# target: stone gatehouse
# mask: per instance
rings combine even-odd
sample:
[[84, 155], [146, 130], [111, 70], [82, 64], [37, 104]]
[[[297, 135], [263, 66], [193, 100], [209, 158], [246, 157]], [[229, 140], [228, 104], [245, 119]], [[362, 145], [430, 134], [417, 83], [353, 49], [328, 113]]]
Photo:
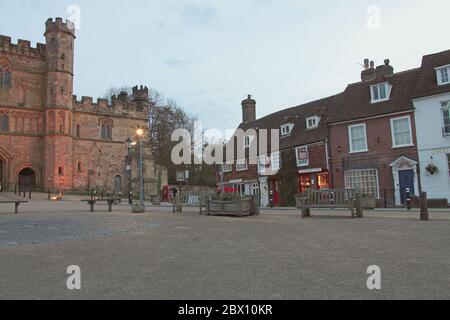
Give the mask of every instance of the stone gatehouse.
[[[150, 104], [148, 87], [134, 87], [131, 97], [126, 92], [112, 97], [111, 102], [100, 98], [95, 102], [89, 96], [78, 99], [73, 93], [75, 32], [71, 23], [58, 18], [56, 20], [50, 19], [46, 22], [45, 35], [46, 44], [38, 44], [33, 48], [29, 41], [19, 40], [17, 44], [13, 44], [10, 37], [0, 36], [0, 181], [2, 190], [11, 190], [18, 186], [38, 190], [69, 190], [84, 191], [98, 189], [126, 193], [128, 189], [128, 175], [126, 169], [128, 150], [125, 141], [129, 138], [136, 140], [137, 129], [143, 129], [145, 133], [148, 128], [148, 115]], [[146, 195], [156, 194], [161, 183], [158, 178], [164, 170], [154, 164], [150, 146], [147, 141], [144, 145], [144, 175]], [[132, 147], [132, 184], [135, 193], [138, 189], [137, 149]]]

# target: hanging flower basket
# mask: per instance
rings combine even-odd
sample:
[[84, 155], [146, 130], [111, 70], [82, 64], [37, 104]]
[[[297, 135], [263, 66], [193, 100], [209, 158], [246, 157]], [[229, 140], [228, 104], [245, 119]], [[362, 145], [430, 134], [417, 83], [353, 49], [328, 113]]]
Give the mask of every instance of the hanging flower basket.
[[429, 165], [425, 168], [427, 172], [431, 175], [435, 175], [439, 171], [437, 167], [435, 165], [431, 164]]

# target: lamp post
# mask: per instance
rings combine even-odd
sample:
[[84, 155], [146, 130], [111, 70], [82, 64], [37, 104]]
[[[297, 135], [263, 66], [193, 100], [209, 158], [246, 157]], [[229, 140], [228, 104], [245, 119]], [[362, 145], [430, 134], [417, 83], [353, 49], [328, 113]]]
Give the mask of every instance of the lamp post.
[[133, 204], [132, 193], [131, 185], [132, 169], [132, 159], [131, 152], [132, 142], [130, 138], [129, 137], [126, 141], [126, 145], [128, 152], [126, 164], [126, 170], [128, 181], [128, 201], [131, 206]]
[[143, 138], [144, 132], [142, 129], [138, 129], [136, 132], [139, 139], [139, 166], [140, 186], [140, 202], [143, 207], [144, 205], [144, 186], [143, 167]]
[[145, 211], [144, 198], [144, 187], [143, 166], [143, 159], [144, 161], [143, 152], [143, 143], [144, 131], [143, 129], [139, 129], [136, 131], [136, 135], [138, 139], [138, 142], [131, 143], [133, 144], [131, 145], [135, 145], [139, 144], [139, 162], [138, 166], [139, 170], [140, 190], [140, 199], [139, 204], [135, 204], [132, 206], [134, 214], [135, 213], [144, 213]]

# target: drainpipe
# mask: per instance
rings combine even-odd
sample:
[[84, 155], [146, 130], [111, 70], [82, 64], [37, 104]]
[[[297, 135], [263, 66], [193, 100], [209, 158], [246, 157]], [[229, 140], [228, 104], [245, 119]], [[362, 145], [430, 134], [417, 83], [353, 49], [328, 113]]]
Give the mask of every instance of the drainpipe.
[[330, 189], [333, 189], [334, 187], [334, 175], [333, 168], [331, 160], [331, 155], [330, 150], [331, 152], [331, 147], [330, 142], [328, 137], [330, 136], [330, 127], [331, 126], [327, 125], [327, 136], [325, 139], [326, 149], [327, 165], [329, 172], [330, 185]]

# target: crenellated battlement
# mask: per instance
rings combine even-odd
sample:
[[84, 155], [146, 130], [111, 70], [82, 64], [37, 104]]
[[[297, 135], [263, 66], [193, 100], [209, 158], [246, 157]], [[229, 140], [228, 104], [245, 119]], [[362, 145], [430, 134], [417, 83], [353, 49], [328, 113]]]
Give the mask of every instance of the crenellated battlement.
[[46, 22], [46, 31], [45, 35], [50, 32], [64, 32], [69, 34], [75, 37], [75, 25], [69, 20], [63, 21], [63, 19], [58, 17], [54, 20], [50, 17]]
[[45, 60], [46, 45], [41, 43], [37, 43], [36, 47], [32, 47], [30, 41], [26, 40], [19, 39], [17, 44], [11, 43], [11, 37], [0, 35], [0, 51], [36, 58], [40, 59]]
[[149, 98], [149, 91], [148, 87], [144, 86], [140, 85], [142, 86], [136, 86], [132, 88], [132, 93], [133, 99], [139, 99], [139, 98], [148, 100]]
[[[94, 99], [91, 97], [82, 96], [80, 101], [75, 94], [73, 97], [73, 105], [75, 111], [79, 111], [102, 114], [102, 115], [121, 116], [128, 116], [146, 119], [148, 114], [148, 109], [142, 107], [139, 103], [134, 101], [126, 92], [122, 92], [118, 95], [111, 96], [111, 104], [107, 99], [99, 98], [94, 103]], [[143, 92], [149, 88], [142, 87]]]

